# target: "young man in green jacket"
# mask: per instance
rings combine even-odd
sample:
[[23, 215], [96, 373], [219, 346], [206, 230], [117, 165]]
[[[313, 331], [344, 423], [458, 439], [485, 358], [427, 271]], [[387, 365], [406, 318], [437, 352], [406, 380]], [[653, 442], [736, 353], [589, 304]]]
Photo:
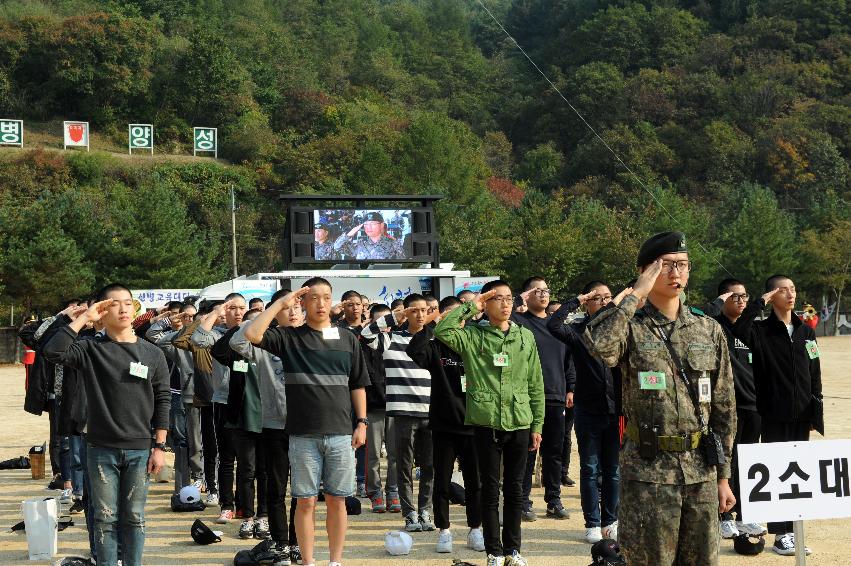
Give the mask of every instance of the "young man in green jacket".
[[[487, 283], [478, 297], [446, 315], [435, 329], [435, 337], [460, 354], [464, 362], [466, 382], [461, 384], [466, 393], [466, 424], [474, 427], [474, 442], [480, 464], [482, 518], [488, 566], [526, 566], [528, 562], [520, 555], [521, 537], [522, 481], [528, 452], [537, 450], [540, 445], [545, 406], [543, 376], [534, 334], [510, 321], [513, 305], [512, 291], [506, 282], [499, 280]], [[499, 530], [499, 465], [503, 465], [504, 499], [502, 541]], [[463, 324], [481, 312], [487, 314], [487, 320], [477, 324]]]

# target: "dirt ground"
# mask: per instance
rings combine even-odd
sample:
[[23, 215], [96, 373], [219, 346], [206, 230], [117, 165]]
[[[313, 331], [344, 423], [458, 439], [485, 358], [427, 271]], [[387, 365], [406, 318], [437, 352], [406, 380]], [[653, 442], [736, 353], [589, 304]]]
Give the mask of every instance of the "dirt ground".
[[[171, 484], [154, 484], [151, 488], [146, 509], [146, 530], [145, 565], [229, 565], [238, 550], [252, 546], [255, 541], [243, 541], [237, 538], [238, 522], [216, 529], [226, 531], [222, 542], [204, 547], [196, 545], [189, 535], [190, 525], [197, 516], [212, 526], [217, 510], [212, 508], [200, 513], [172, 513], [168, 506]], [[391, 565], [449, 566], [453, 557], [484, 565], [484, 555], [466, 549], [463, 507], [453, 506], [451, 510], [455, 548], [453, 555], [439, 555], [434, 552], [437, 532], [414, 534], [414, 548], [408, 557], [392, 557], [383, 549], [383, 534], [403, 526], [399, 514], [375, 515], [369, 512], [350, 518], [345, 557], [346, 566]], [[590, 563], [589, 547], [582, 538], [584, 532], [578, 487], [563, 489], [563, 499], [571, 518], [562, 521], [540, 518], [536, 523], [523, 523], [523, 553], [533, 566], [584, 566]], [[22, 366], [0, 366], [0, 412], [5, 416], [0, 434], [0, 460], [26, 454], [29, 447], [48, 440], [48, 416], [36, 417], [23, 411], [24, 371]], [[826, 439], [851, 439], [851, 337], [820, 338], [825, 397]], [[7, 523], [0, 532], [0, 565], [28, 564], [26, 535], [9, 532], [9, 527], [21, 520], [20, 506], [22, 499], [46, 494], [46, 480], [31, 480], [29, 470], [0, 471], [0, 512]], [[813, 565], [835, 565], [851, 558], [851, 519], [806, 522], [806, 543], [814, 552], [806, 561]], [[69, 555], [87, 555], [87, 541], [83, 516], [75, 515], [75, 525], [59, 533], [59, 558]], [[735, 554], [730, 541], [721, 541], [721, 564], [730, 566], [748, 563], [767, 565], [794, 564], [794, 558], [778, 556], [769, 551], [751, 559]], [[318, 537], [317, 564], [328, 564], [327, 540], [322, 532]], [[532, 492], [539, 517], [544, 514], [543, 494], [540, 488]], [[578, 476], [575, 442], [571, 470], [574, 479]], [[325, 514], [320, 512], [319, 525], [323, 524]]]

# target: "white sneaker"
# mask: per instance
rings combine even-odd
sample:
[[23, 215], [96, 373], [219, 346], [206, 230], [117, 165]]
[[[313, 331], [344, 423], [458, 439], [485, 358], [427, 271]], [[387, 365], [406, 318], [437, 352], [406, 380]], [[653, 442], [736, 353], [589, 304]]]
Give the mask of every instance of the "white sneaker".
[[720, 534], [723, 539], [732, 539], [739, 535], [740, 533], [735, 522], [732, 520], [724, 520], [720, 522]]
[[591, 528], [586, 528], [585, 537], [586, 543], [593, 544], [603, 539], [601, 527], [589, 527]]
[[436, 552], [441, 553], [451, 553], [453, 549], [453, 543], [451, 531], [448, 529], [442, 529], [439, 533], [439, 538], [436, 547]]
[[[736, 530], [741, 534], [745, 534], [753, 536], [760, 536], [766, 533], [767, 529], [761, 525], [757, 523], [744, 523], [736, 520], [735, 524]], [[723, 533], [723, 527], [722, 530]]]
[[[795, 555], [796, 550], [794, 533], [786, 533], [786, 534], [775, 537], [775, 541], [772, 548], [777, 554], [787, 556]], [[813, 552], [807, 547], [805, 547], [805, 554], [809, 555]]]
[[517, 550], [514, 550], [511, 556], [505, 557], [505, 566], [528, 566], [528, 563], [525, 558], [523, 558]]
[[60, 501], [70, 501], [72, 498], [73, 494], [73, 490], [70, 488], [66, 489], [62, 489], [60, 496]]
[[210, 492], [207, 496], [205, 502], [207, 506], [214, 506], [219, 504], [219, 498], [217, 493], [215, 492]]
[[480, 528], [471, 528], [468, 534], [467, 541], [467, 547], [477, 552], [481, 552], [485, 551], [485, 547], [482, 529]]
[[505, 561], [504, 557], [491, 555], [489, 554], [487, 557], [486, 566], [505, 566]]
[[605, 527], [603, 527], [602, 532], [603, 537], [617, 541], [618, 537], [618, 521], [616, 521], [611, 524]]

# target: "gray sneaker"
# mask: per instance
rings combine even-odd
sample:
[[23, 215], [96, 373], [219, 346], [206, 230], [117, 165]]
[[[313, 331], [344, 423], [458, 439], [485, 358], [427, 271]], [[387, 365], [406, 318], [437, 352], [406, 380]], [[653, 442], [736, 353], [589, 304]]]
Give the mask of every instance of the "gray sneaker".
[[419, 515], [419, 521], [421, 526], [421, 530], [425, 532], [428, 531], [433, 531], [437, 528], [431, 520], [430, 513], [426, 510], [422, 510]]
[[533, 522], [537, 520], [537, 516], [533, 509], [530, 508], [526, 509], [525, 508], [521, 510], [521, 519], [526, 522]]
[[422, 532], [422, 526], [416, 513], [412, 511], [407, 515], [405, 517], [405, 531], [410, 532]]

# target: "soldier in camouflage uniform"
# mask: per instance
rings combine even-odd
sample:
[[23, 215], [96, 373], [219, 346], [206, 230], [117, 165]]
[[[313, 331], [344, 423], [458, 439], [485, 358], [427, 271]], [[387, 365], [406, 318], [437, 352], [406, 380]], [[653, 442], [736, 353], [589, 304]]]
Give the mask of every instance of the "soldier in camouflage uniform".
[[[347, 233], [341, 235], [334, 243], [334, 250], [341, 254], [345, 254], [360, 260], [373, 260], [404, 259], [405, 255], [400, 241], [391, 238], [386, 235], [386, 227], [382, 215], [377, 212], [369, 212], [364, 223], [353, 228]], [[367, 239], [356, 242], [352, 240], [362, 227], [366, 233]]]
[[[652, 236], [642, 247], [637, 261], [642, 273], [631, 292], [618, 304], [601, 310], [590, 322], [585, 338], [590, 350], [611, 367], [620, 366], [622, 372], [623, 410], [628, 422], [620, 462], [622, 492], [619, 513], [619, 542], [630, 566], [693, 565], [712, 565], [718, 562], [719, 532], [718, 513], [730, 510], [735, 500], [728, 484], [731, 451], [737, 422], [733, 381], [726, 337], [716, 321], [682, 304], [678, 295], [688, 282], [690, 266], [684, 236], [676, 231]], [[727, 463], [709, 467], [699, 446], [702, 433], [693, 402], [664, 341], [667, 337], [695, 388], [704, 420], [721, 439]], [[659, 446], [654, 456], [638, 454], [639, 427], [655, 428]], [[645, 296], [648, 302], [642, 309], [637, 306]]]
[[321, 221], [315, 224], [314, 229], [315, 242], [314, 243], [315, 252], [314, 256], [316, 260], [330, 260], [337, 259], [333, 242], [328, 241], [329, 233], [327, 225], [325, 222]]

